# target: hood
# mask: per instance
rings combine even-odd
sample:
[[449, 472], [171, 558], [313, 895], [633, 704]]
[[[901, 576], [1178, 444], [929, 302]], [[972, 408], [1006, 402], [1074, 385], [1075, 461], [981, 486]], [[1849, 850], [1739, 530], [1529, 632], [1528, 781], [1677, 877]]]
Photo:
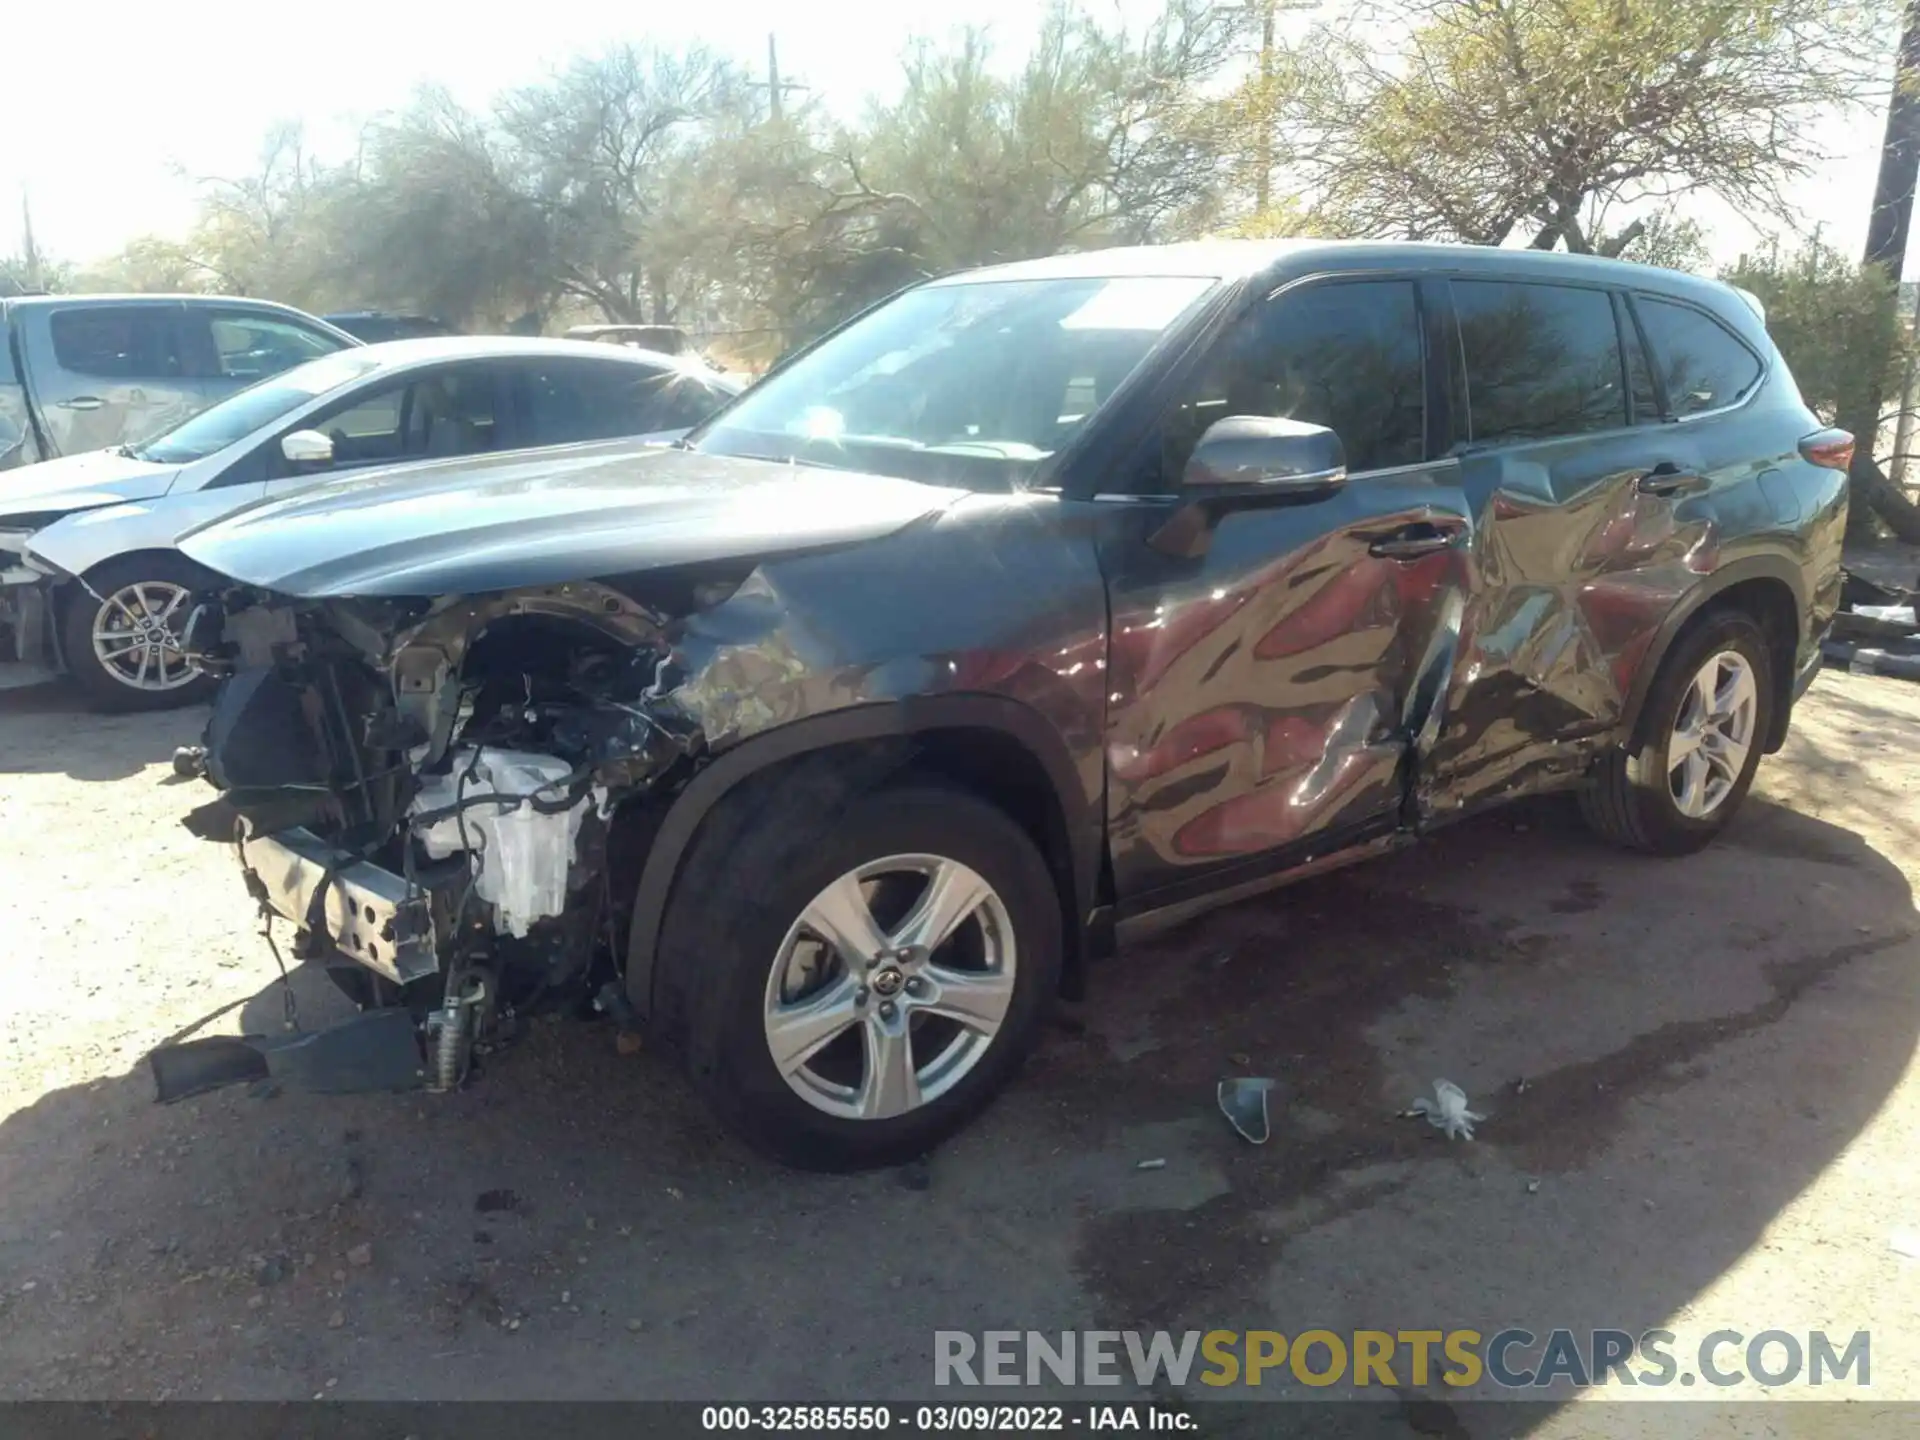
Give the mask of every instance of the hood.
[[0, 473], [0, 529], [7, 528], [10, 516], [62, 514], [130, 501], [152, 499], [167, 493], [181, 467], [139, 460], [108, 449], [50, 460]]
[[340, 478], [257, 504], [178, 538], [178, 548], [193, 560], [238, 581], [298, 597], [420, 597], [483, 593], [770, 553], [786, 553], [878, 538], [948, 506], [964, 492], [904, 480], [678, 450], [628, 447], [450, 461]]

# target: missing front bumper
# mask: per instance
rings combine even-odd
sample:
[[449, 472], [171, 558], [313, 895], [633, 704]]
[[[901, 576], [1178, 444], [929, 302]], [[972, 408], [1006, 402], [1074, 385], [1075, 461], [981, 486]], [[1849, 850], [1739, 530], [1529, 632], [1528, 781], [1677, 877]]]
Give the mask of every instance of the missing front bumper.
[[275, 913], [341, 953], [400, 986], [440, 973], [435, 910], [442, 886], [411, 881], [334, 846], [302, 827], [244, 838], [241, 845], [242, 864], [257, 883], [257, 892]]
[[426, 1072], [413, 1021], [404, 1008], [369, 1011], [322, 1030], [272, 1038], [256, 1036], [208, 1037], [159, 1047], [148, 1055], [159, 1102], [168, 1103], [232, 1084], [272, 1079], [317, 1093], [336, 1094], [408, 1090], [423, 1084]]

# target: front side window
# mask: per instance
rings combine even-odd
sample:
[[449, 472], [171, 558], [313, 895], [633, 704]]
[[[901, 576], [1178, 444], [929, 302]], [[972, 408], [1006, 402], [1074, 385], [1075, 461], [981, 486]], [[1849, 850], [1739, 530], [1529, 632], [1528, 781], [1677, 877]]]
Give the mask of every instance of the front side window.
[[[270, 316], [246, 312], [217, 312], [207, 317], [218, 375], [247, 382], [264, 378], [341, 349], [340, 343], [311, 329]], [[190, 323], [200, 322], [198, 311], [190, 315]]]
[[540, 446], [617, 438], [692, 428], [718, 408], [720, 397], [697, 377], [672, 368], [579, 359], [560, 359], [529, 363], [524, 372], [529, 445]]
[[[349, 468], [411, 460], [487, 453], [498, 447], [499, 428], [496, 422], [496, 373], [491, 366], [464, 366], [418, 374], [367, 390], [344, 403], [300, 423], [297, 428], [315, 430], [332, 440], [334, 469]], [[284, 476], [292, 472], [275, 447], [268, 461], [273, 474]]]
[[99, 378], [127, 380], [176, 378], [183, 372], [173, 311], [168, 307], [147, 305], [139, 306], [106, 306], [55, 311], [49, 319], [55, 359], [61, 369], [73, 374]]
[[1709, 315], [1688, 306], [1639, 294], [1634, 301], [1664, 381], [1670, 413], [1678, 417], [1724, 408], [1745, 399], [1760, 381], [1764, 368], [1752, 351]]
[[1475, 445], [1580, 434], [1624, 426], [1627, 418], [1621, 349], [1611, 300], [1605, 291], [1535, 283], [1454, 280], [1452, 286], [1470, 417], [1470, 441]]
[[1021, 482], [1081, 433], [1158, 341], [1219, 282], [1209, 277], [1126, 276], [962, 282], [924, 286], [898, 297], [761, 381], [695, 440], [697, 449], [990, 488]]
[[241, 440], [326, 393], [354, 382], [378, 369], [377, 362], [354, 352], [342, 352], [288, 371], [226, 398], [146, 443], [135, 452], [138, 458], [165, 464], [185, 464], [200, 459]]
[[1359, 472], [1419, 462], [1425, 454], [1425, 366], [1420, 311], [1411, 281], [1323, 282], [1276, 297], [1242, 319], [1224, 336], [1163, 425], [1159, 489], [1175, 489], [1192, 449], [1209, 425], [1230, 415], [1287, 418], [1325, 426], [1340, 436], [1350, 471]]

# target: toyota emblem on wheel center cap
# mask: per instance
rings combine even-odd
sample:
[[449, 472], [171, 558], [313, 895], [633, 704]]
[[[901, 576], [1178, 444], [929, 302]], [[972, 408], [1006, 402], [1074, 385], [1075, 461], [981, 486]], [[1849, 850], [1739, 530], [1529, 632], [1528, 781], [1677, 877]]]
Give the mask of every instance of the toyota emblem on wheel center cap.
[[902, 972], [890, 965], [875, 971], [870, 982], [873, 990], [882, 997], [892, 997], [901, 990], [903, 982]]

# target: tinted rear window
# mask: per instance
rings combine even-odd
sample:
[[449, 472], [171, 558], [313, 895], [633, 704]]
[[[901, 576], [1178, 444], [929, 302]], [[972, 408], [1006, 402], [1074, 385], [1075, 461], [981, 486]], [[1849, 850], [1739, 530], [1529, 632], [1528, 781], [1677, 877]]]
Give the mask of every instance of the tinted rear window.
[[668, 368], [575, 359], [531, 362], [524, 371], [530, 432], [526, 443], [537, 446], [606, 439], [691, 428], [719, 407], [722, 398], [696, 378]]
[[1478, 444], [1576, 434], [1624, 426], [1627, 414], [1621, 352], [1611, 301], [1605, 291], [1544, 284], [1455, 280], [1452, 285], [1466, 378], [1472, 442]]
[[170, 310], [152, 306], [57, 309], [49, 319], [55, 359], [61, 369], [73, 374], [111, 379], [172, 378], [183, 374], [177, 332]]
[[1745, 399], [1759, 381], [1764, 369], [1758, 357], [1717, 320], [1690, 306], [1639, 295], [1634, 301], [1665, 386], [1669, 411], [1677, 417], [1723, 408]]

